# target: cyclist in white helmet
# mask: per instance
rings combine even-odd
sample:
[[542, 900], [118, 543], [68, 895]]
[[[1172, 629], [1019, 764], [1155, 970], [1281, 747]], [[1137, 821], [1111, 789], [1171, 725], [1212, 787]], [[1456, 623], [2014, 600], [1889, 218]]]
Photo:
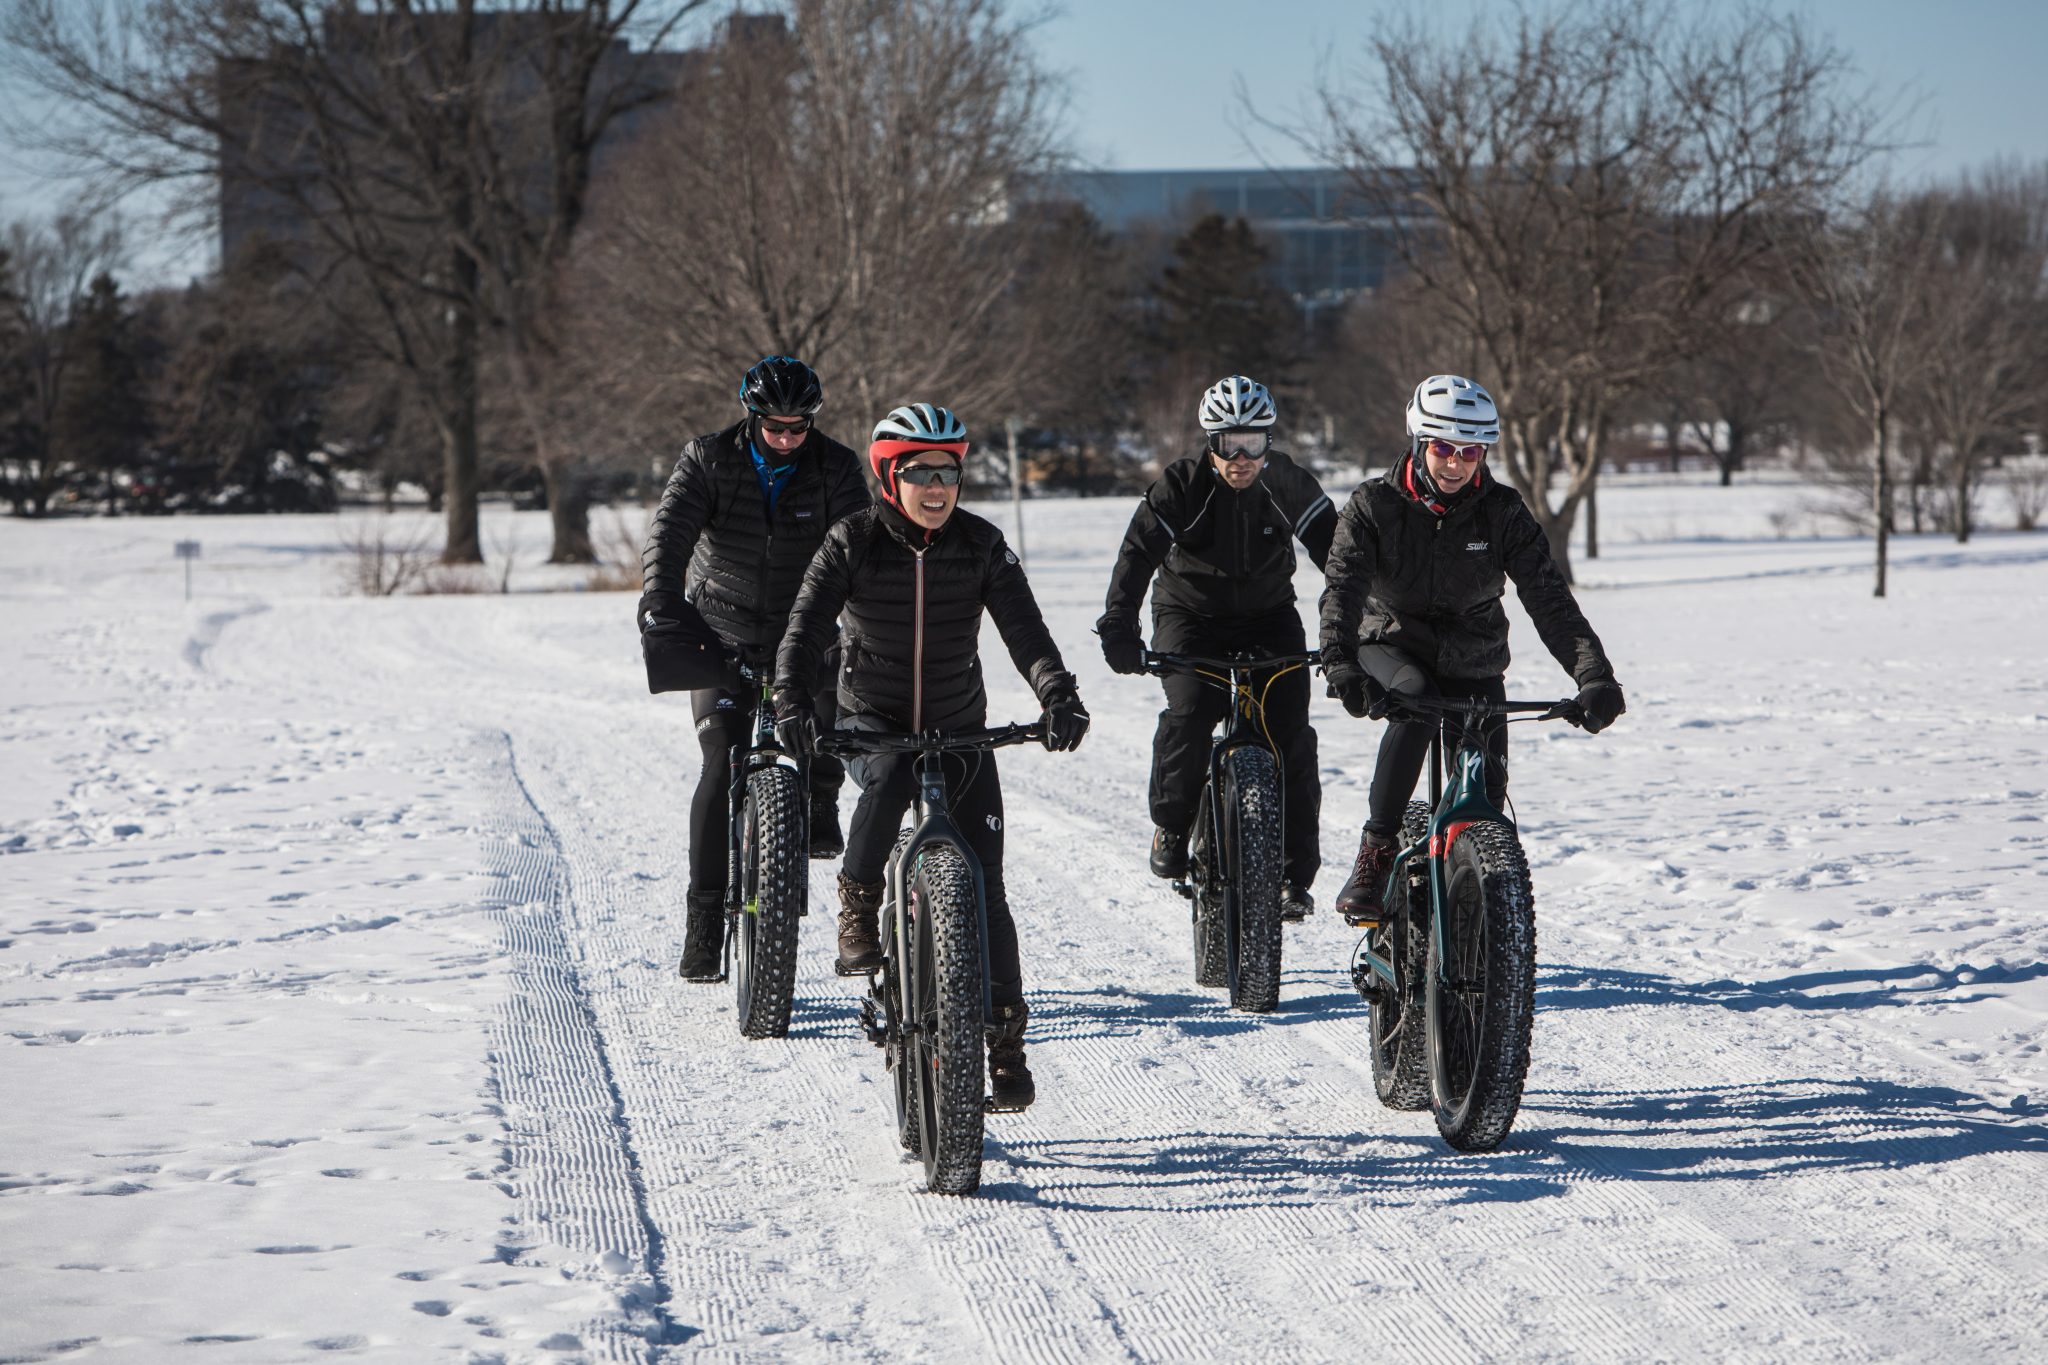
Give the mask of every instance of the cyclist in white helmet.
[[[1276, 409], [1266, 387], [1240, 374], [1211, 385], [1198, 404], [1198, 420], [1207, 437], [1203, 453], [1168, 464], [1132, 517], [1112, 574], [1105, 612], [1096, 625], [1106, 660], [1116, 673], [1142, 673], [1139, 610], [1150, 585], [1154, 651], [1215, 656], [1240, 649], [1277, 654], [1303, 651], [1306, 641], [1293, 590], [1296, 538], [1322, 569], [1336, 525], [1335, 510], [1314, 477], [1271, 444]], [[1210, 736], [1228, 713], [1231, 696], [1192, 676], [1163, 677], [1166, 705], [1158, 717], [1149, 798], [1155, 829], [1149, 866], [1156, 876], [1177, 879], [1187, 876], [1188, 837], [1208, 768]], [[1309, 679], [1304, 669], [1277, 678], [1263, 712], [1282, 761], [1286, 786], [1282, 916], [1299, 921], [1312, 907], [1309, 889], [1320, 864], [1318, 832], [1320, 789], [1315, 732], [1308, 723]]]
[[[1489, 474], [1484, 457], [1500, 436], [1499, 414], [1488, 391], [1465, 377], [1435, 374], [1418, 384], [1407, 407], [1408, 447], [1388, 472], [1358, 487], [1338, 519], [1321, 605], [1321, 657], [1330, 690], [1353, 716], [1364, 717], [1383, 693], [1502, 700], [1508, 656], [1508, 619], [1500, 602], [1509, 579], [1549, 652], [1575, 679], [1586, 730], [1598, 732], [1626, 709], [1612, 666], [1553, 558], [1545, 535], [1518, 493]], [[1425, 723], [1390, 723], [1381, 740], [1358, 857], [1335, 906], [1354, 926], [1382, 919], [1382, 895], [1404, 809], [1419, 777], [1432, 727]], [[1496, 804], [1506, 792], [1506, 726], [1496, 723], [1489, 733], [1488, 786]]]

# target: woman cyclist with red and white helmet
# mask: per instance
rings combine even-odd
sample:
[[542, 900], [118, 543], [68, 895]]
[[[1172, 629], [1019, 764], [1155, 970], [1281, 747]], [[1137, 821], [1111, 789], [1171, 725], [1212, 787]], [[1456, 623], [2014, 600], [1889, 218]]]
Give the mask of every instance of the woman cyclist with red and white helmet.
[[[1078, 747], [1089, 719], [1014, 553], [993, 524], [957, 506], [968, 433], [948, 409], [919, 403], [896, 408], [873, 429], [869, 458], [880, 501], [834, 526], [810, 563], [777, 656], [775, 701], [778, 732], [786, 745], [809, 748], [816, 731], [810, 703], [822, 656], [843, 613], [843, 662], [837, 700], [842, 727], [912, 732], [977, 728], [986, 723], [987, 704], [978, 649], [979, 621], [986, 610], [1043, 709], [1048, 749]], [[1000, 1020], [988, 1038], [990, 1086], [999, 1108], [1024, 1108], [1036, 1093], [1022, 1047], [1026, 1018], [1017, 935], [1004, 886], [1002, 798], [996, 755], [978, 754], [948, 775], [953, 817], [983, 866], [992, 1000]], [[881, 965], [878, 919], [886, 861], [913, 795], [914, 755], [890, 754], [858, 758], [848, 764], [861, 788], [840, 874], [839, 969], [846, 974], [871, 972]]]

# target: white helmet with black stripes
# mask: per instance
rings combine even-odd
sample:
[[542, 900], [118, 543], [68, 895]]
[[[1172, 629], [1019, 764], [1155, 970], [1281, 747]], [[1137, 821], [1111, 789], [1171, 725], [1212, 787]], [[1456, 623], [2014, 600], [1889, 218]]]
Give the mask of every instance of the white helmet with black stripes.
[[1415, 443], [1435, 437], [1461, 445], [1492, 445], [1500, 440], [1499, 414], [1489, 392], [1473, 381], [1458, 375], [1436, 374], [1418, 384], [1406, 409], [1407, 432]]
[[1232, 375], [1217, 382], [1204, 392], [1198, 410], [1199, 423], [1206, 433], [1233, 429], [1270, 427], [1276, 419], [1276, 411], [1270, 394], [1264, 386], [1243, 375]]

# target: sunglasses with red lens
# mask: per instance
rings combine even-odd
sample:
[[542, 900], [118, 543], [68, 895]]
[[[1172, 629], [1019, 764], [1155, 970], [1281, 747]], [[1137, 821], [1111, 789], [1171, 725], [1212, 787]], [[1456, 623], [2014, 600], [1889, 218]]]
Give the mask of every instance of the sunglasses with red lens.
[[1486, 452], [1486, 446], [1482, 444], [1473, 444], [1461, 446], [1439, 439], [1433, 438], [1427, 444], [1428, 453], [1441, 460], [1460, 460], [1470, 463], [1475, 463], [1482, 459]]
[[764, 433], [777, 436], [800, 435], [808, 432], [813, 424], [813, 418], [806, 416], [786, 421], [779, 421], [764, 416], [759, 419], [761, 428]]

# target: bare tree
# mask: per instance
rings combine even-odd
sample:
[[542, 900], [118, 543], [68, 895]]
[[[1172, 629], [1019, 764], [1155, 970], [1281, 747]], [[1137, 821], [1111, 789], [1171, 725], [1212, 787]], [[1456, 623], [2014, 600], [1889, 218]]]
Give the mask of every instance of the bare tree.
[[1879, 187], [1855, 210], [1788, 226], [1786, 262], [1813, 307], [1819, 332], [1821, 369], [1864, 421], [1870, 445], [1870, 504], [1875, 536], [1875, 596], [1886, 596], [1889, 539], [1894, 523], [1892, 452], [1900, 403], [1926, 362], [1924, 327], [1930, 312], [1930, 291], [1943, 247], [1944, 206], [1938, 198], [1903, 199]]
[[1601, 0], [1539, 16], [1525, 11], [1512, 26], [1474, 25], [1449, 38], [1418, 17], [1381, 26], [1369, 46], [1371, 76], [1363, 93], [1326, 78], [1320, 125], [1304, 137], [1320, 158], [1347, 168], [1360, 199], [1390, 233], [1403, 267], [1427, 296], [1449, 354], [1468, 353], [1507, 414], [1501, 462], [1545, 529], [1561, 565], [1577, 508], [1593, 494], [1611, 416], [1695, 346], [1702, 319], [1728, 307], [1731, 284], [1769, 245], [1763, 222], [1804, 210], [1866, 161], [1875, 149], [1879, 115], [1847, 86], [1847, 56], [1797, 22], [1746, 11], [1730, 21], [1692, 20], [1658, 0]]
[[[864, 415], [922, 397], [993, 418], [1026, 411], [1051, 362], [1070, 353], [1054, 329], [1014, 325], [1019, 290], [1045, 226], [1036, 214], [1011, 214], [1012, 187], [1053, 164], [1050, 90], [1028, 47], [1026, 28], [1007, 19], [996, 0], [795, 0], [792, 26], [734, 25], [706, 55], [687, 104], [611, 165], [595, 194], [601, 205], [573, 266], [582, 350], [595, 369], [585, 398], [609, 406], [611, 422], [643, 431], [703, 425], [729, 408], [736, 378], [764, 353], [796, 354], [821, 372], [829, 393]], [[1038, 270], [1039, 288], [1073, 298], [1060, 276]]]
[[[2048, 385], [2048, 317], [2044, 317], [2044, 270], [2048, 270], [2048, 172], [2029, 175], [1995, 169], [1942, 196], [1942, 245], [1929, 267], [1925, 320], [1913, 345], [1922, 364], [1907, 396], [1919, 421], [1919, 440], [1930, 463], [1929, 479], [1945, 465], [1947, 524], [1961, 543], [1970, 538], [1980, 465], [1993, 442], [2008, 446]], [[1915, 487], [1915, 530], [1920, 525]]]
[[102, 168], [117, 186], [184, 185], [198, 211], [217, 175], [224, 196], [250, 205], [295, 246], [310, 298], [417, 395], [443, 447], [448, 562], [477, 561], [478, 403], [480, 359], [488, 340], [502, 342], [517, 374], [538, 369], [547, 353], [547, 279], [581, 219], [593, 150], [610, 122], [653, 93], [631, 72], [604, 68], [617, 40], [637, 22], [657, 41], [702, 0], [643, 5], [640, 0], [528, 0], [481, 6], [474, 0], [362, 0], [346, 7], [321, 0], [13, 0], [0, 31], [10, 65], [84, 116], [53, 139], [54, 148]]

